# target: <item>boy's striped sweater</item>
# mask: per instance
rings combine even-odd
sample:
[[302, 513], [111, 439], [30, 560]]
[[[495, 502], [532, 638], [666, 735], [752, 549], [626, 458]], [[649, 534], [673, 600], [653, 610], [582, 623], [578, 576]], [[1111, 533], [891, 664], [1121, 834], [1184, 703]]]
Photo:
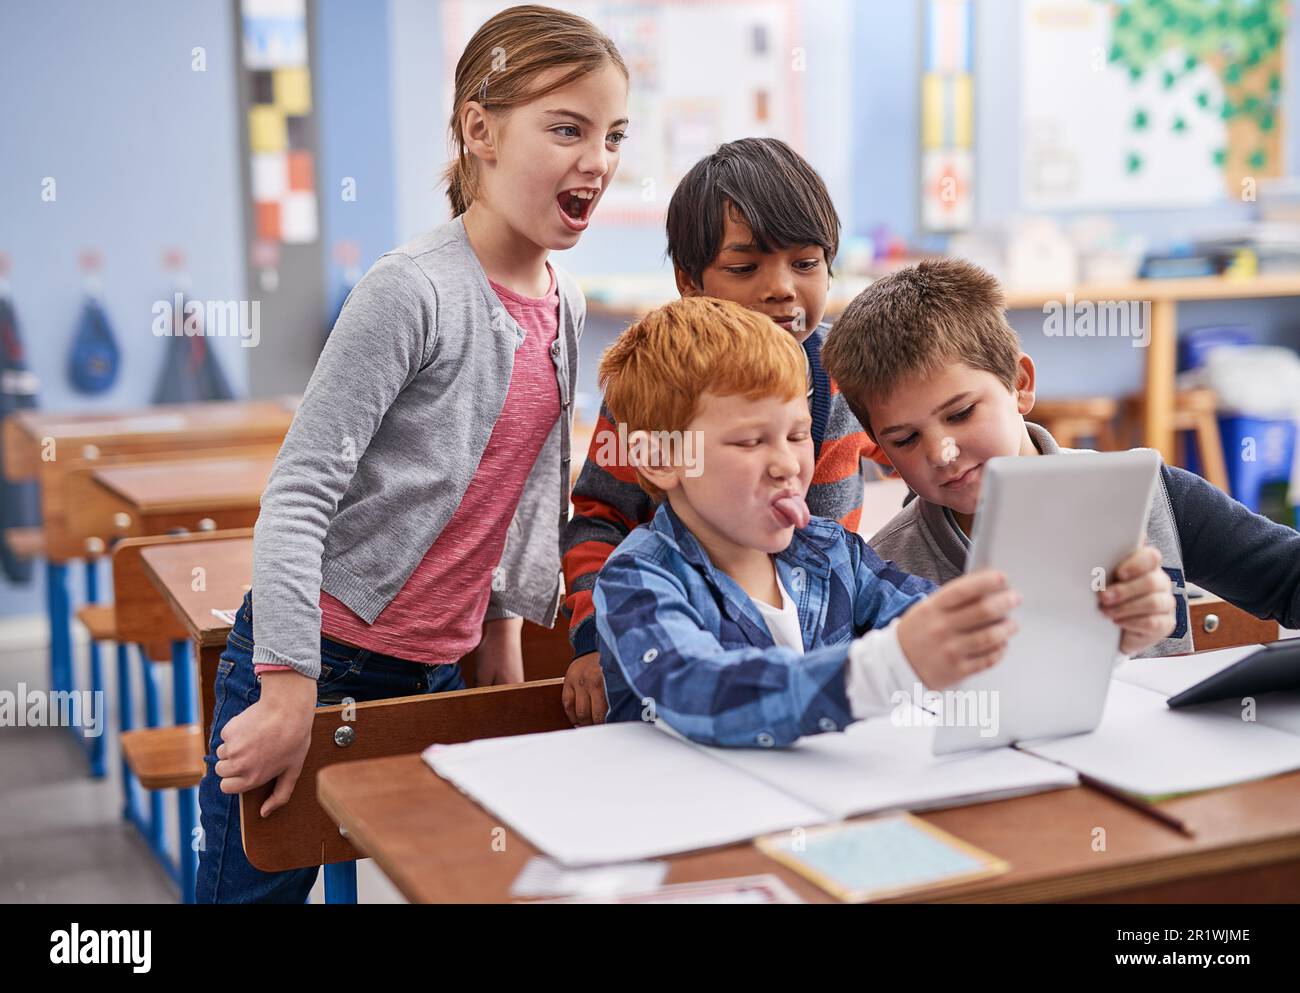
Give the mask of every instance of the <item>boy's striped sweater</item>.
[[[566, 591], [561, 612], [569, 621], [571, 642], [576, 656], [598, 651], [592, 592], [598, 573], [614, 549], [635, 528], [653, 519], [657, 504], [637, 484], [635, 470], [627, 465], [601, 466], [595, 457], [601, 439], [617, 429], [607, 408], [602, 407], [591, 445], [572, 495], [574, 514], [563, 535], [562, 549]], [[862, 509], [863, 485], [859, 460], [865, 458], [889, 469], [887, 458], [865, 433], [840, 391], [821, 366], [820, 351], [829, 327], [823, 323], [803, 343], [814, 383], [811, 400], [815, 464], [807, 501], [811, 515], [834, 519], [851, 532], [857, 532]]]

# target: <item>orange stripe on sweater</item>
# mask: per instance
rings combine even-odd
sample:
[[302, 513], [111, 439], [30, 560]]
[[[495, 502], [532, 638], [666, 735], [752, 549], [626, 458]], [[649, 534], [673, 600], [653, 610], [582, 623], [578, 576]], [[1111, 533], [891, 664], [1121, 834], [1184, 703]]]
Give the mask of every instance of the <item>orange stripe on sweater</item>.
[[565, 607], [570, 616], [570, 629], [577, 626], [594, 612], [591, 589], [576, 589], [576, 582], [585, 576], [597, 574], [614, 549], [609, 543], [597, 541], [586, 541], [574, 546], [563, 556], [563, 567], [566, 585]]
[[[860, 439], [860, 449], [861, 457], [889, 469], [893, 469], [892, 464], [879, 446], [863, 430], [844, 436]], [[834, 379], [829, 377], [830, 395], [832, 399], [838, 394], [842, 392]], [[830, 439], [823, 441], [823, 451], [825, 445]]]
[[859, 459], [863, 450], [863, 441], [867, 439], [865, 433], [857, 432], [838, 439], [827, 439], [823, 441], [813, 474], [812, 485], [837, 482], [859, 473]]

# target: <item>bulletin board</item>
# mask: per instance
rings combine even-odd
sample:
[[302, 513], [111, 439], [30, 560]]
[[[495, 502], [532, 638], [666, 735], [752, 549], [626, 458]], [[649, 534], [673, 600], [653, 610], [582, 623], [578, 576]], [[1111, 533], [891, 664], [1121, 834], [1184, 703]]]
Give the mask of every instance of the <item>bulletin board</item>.
[[972, 0], [924, 0], [921, 93], [922, 174], [921, 191], [921, 220], [925, 231], [949, 233], [968, 229], [974, 221], [975, 184], [974, 169], [974, 5]]
[[247, 114], [251, 193], [254, 203], [256, 241], [263, 246], [312, 243], [318, 238], [318, 215], [312, 135], [313, 125], [312, 83], [309, 64], [307, 18], [304, 0], [242, 0], [240, 9], [242, 34], [242, 70], [247, 76], [248, 107]]
[[1287, 0], [1021, 0], [1022, 200], [1029, 209], [1055, 209], [1210, 205], [1242, 197], [1244, 180], [1282, 175], [1282, 104]]
[[[600, 209], [602, 223], [645, 224], [663, 221], [671, 193], [690, 166], [724, 142], [752, 136], [780, 137], [803, 154], [805, 145], [803, 87], [806, 56], [798, 44], [798, 12], [795, 0], [577, 0], [561, 6], [593, 22], [617, 44], [631, 75], [628, 135], [614, 182], [605, 195]], [[499, 0], [447, 0], [443, 3], [444, 67], [444, 103], [448, 116], [454, 100], [454, 67], [472, 34], [491, 16], [513, 4]]]

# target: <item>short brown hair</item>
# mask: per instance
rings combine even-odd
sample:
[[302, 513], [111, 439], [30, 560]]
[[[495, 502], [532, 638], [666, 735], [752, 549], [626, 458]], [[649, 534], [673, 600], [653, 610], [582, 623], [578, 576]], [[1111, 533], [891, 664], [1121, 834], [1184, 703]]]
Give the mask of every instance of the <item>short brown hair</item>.
[[[701, 396], [707, 391], [719, 396], [741, 395], [752, 400], [772, 396], [787, 400], [806, 394], [806, 355], [792, 336], [766, 316], [729, 301], [706, 297], [687, 297], [657, 308], [625, 330], [601, 357], [598, 376], [605, 403], [615, 421], [626, 425], [626, 433], [683, 431], [698, 413]], [[661, 491], [638, 473], [638, 482], [656, 500], [662, 496]]]
[[883, 277], [858, 295], [834, 323], [821, 352], [824, 368], [837, 383], [851, 409], [868, 432], [872, 432], [866, 408], [870, 401], [887, 397], [906, 379], [933, 374], [956, 361], [996, 376], [1010, 391], [1014, 386], [1022, 343], [1005, 318], [1005, 295], [996, 278], [983, 269], [961, 259], [930, 259]]
[[[455, 155], [444, 174], [453, 217], [462, 215], [478, 194], [475, 161], [466, 148], [460, 117], [465, 104], [475, 100], [488, 111], [506, 112], [561, 88], [611, 63], [627, 78], [629, 72], [615, 44], [588, 20], [569, 12], [538, 5], [519, 5], [503, 10], [486, 21], [470, 39], [455, 68], [453, 107], [448, 130]], [[540, 75], [559, 66], [569, 68], [543, 88], [533, 85]]]

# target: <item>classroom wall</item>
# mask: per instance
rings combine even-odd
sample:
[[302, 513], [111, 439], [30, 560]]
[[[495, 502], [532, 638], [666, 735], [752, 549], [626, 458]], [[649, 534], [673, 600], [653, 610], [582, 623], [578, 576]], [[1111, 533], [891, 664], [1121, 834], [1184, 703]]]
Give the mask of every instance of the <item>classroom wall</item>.
[[442, 83], [443, 61], [439, 4], [416, 0], [388, 0], [389, 56], [388, 82], [392, 96], [392, 125], [394, 156], [394, 202], [397, 245], [406, 243], [447, 218], [448, 210], [441, 188], [441, 170], [448, 157], [445, 139], [448, 112], [442, 109]]
[[[921, 0], [803, 0], [799, 5], [799, 40], [808, 50], [806, 154], [826, 179], [843, 218], [846, 235], [866, 235], [882, 223], [909, 240], [939, 251], [947, 239], [920, 234], [918, 220], [919, 73], [921, 45]], [[443, 44], [437, 7], [417, 0], [390, 0], [398, 241], [410, 239], [447, 217], [436, 165], [445, 159], [446, 112], [442, 105]], [[1019, 212], [1019, 59], [1019, 8], [1018, 0], [979, 0], [976, 21], [977, 122], [977, 216], [983, 225], [1004, 222]], [[1040, 363], [1044, 396], [1118, 395], [1140, 387], [1143, 356], [1124, 339], [1099, 340], [1082, 350], [1071, 340], [1045, 338], [1040, 314], [1016, 312], [1011, 319]], [[598, 220], [576, 248], [556, 256], [560, 264], [579, 275], [665, 270], [663, 233], [660, 226], [602, 225]], [[1180, 307], [1180, 324], [1188, 328], [1227, 320], [1252, 325], [1264, 341], [1300, 345], [1300, 330], [1286, 301], [1248, 301], [1231, 304], [1201, 303]], [[1130, 210], [1111, 213], [1124, 229], [1143, 236], [1153, 245], [1187, 237], [1209, 225], [1227, 223], [1249, 217], [1247, 206], [1229, 203], [1207, 210]], [[621, 329], [617, 322], [592, 320], [581, 362], [579, 400], [592, 401], [599, 353]], [[1287, 93], [1291, 107], [1300, 106], [1300, 31], [1295, 30], [1288, 40]], [[1300, 162], [1300, 127], [1290, 127], [1286, 142], [1288, 165]], [[1056, 217], [1066, 224], [1078, 215], [1061, 213]]]
[[[143, 404], [151, 396], [167, 342], [150, 333], [153, 301], [170, 298], [170, 283], [160, 264], [164, 249], [176, 245], [186, 252], [195, 297], [234, 301], [245, 297], [238, 205], [238, 160], [227, 152], [236, 140], [232, 43], [228, 8], [222, 3], [188, 4], [182, 17], [171, 0], [137, 0], [108, 4], [55, 0], [6, 0], [0, 7], [0, 61], [6, 81], [0, 92], [0, 249], [12, 257], [11, 289], [30, 364], [41, 379], [40, 406], [52, 409], [101, 409]], [[100, 249], [104, 256], [103, 299], [122, 354], [119, 378], [111, 390], [93, 397], [75, 393], [64, 373], [84, 294], [76, 255], [88, 246]], [[40, 575], [33, 587], [0, 586], [0, 616], [40, 611]], [[247, 366], [238, 341], [229, 338], [212, 341], [234, 389], [247, 389]], [[206, 48], [206, 72], [191, 71], [191, 49]], [[40, 199], [44, 176], [56, 179], [54, 202]]]
[[[854, 174], [858, 185], [852, 211], [852, 229], [863, 234], [884, 223], [910, 241], [927, 241], [918, 224], [919, 81], [921, 48], [921, 0], [867, 1], [854, 5]], [[980, 224], [1001, 224], [1021, 211], [1019, 114], [1020, 100], [1020, 0], [977, 0], [975, 17], [976, 127], [976, 212]], [[1226, 203], [1219, 207], [1203, 209], [1120, 210], [1106, 212], [1125, 229], [1146, 238], [1153, 244], [1186, 238], [1209, 225], [1248, 219], [1247, 205]], [[1286, 106], [1300, 108], [1300, 29], [1292, 29], [1287, 40]], [[1293, 115], [1285, 134], [1287, 173], [1294, 173], [1300, 158], [1300, 130]], [[1080, 212], [1058, 212], [1052, 215], [1064, 224], [1076, 218]], [[929, 245], [941, 249], [945, 239], [930, 238]]]
[[[920, 0], [857, 3], [854, 10], [854, 86], [853, 169], [856, 182], [851, 228], [864, 235], [883, 223], [912, 243], [941, 251], [947, 238], [922, 235], [918, 221], [919, 76], [922, 35]], [[1021, 212], [1019, 112], [1020, 100], [1020, 4], [1014, 0], [978, 0], [976, 14], [976, 215], [980, 225], [1002, 225]], [[1041, 313], [1013, 312], [1010, 318], [1038, 365], [1042, 396], [1120, 395], [1140, 389], [1144, 355], [1125, 339], [1094, 339], [1081, 348], [1079, 340], [1045, 337]], [[1181, 329], [1224, 323], [1245, 324], [1255, 329], [1261, 341], [1300, 347], [1300, 327], [1292, 300], [1184, 303], [1178, 310]], [[1123, 229], [1143, 237], [1152, 248], [1189, 238], [1211, 226], [1240, 222], [1251, 216], [1248, 205], [1230, 203], [1199, 210], [1123, 210], [1106, 212]], [[1285, 82], [1288, 107], [1300, 109], [1300, 28], [1289, 33]], [[1300, 164], [1300, 129], [1293, 116], [1287, 127], [1285, 145], [1288, 174]], [[1051, 215], [1064, 225], [1078, 218], [1082, 212], [1061, 212]]]
[[[32, 366], [41, 377], [41, 404], [50, 408], [110, 408], [144, 401], [151, 394], [167, 343], [150, 332], [153, 301], [170, 297], [170, 283], [160, 264], [164, 249], [174, 245], [186, 251], [194, 295], [207, 299], [244, 298], [240, 225], [231, 223], [232, 205], [238, 204], [238, 163], [228, 152], [236, 136], [231, 29], [224, 4], [191, 4], [182, 18], [169, 0], [134, 0], [118, 4], [89, 4], [72, 0], [7, 0], [0, 8], [0, 58], [7, 84], [0, 88], [0, 250], [12, 255], [12, 293]], [[83, 280], [77, 269], [77, 253], [92, 246], [104, 255], [103, 299], [123, 354], [119, 379], [111, 390], [93, 397], [76, 393], [64, 375], [65, 363], [83, 298]], [[236, 389], [247, 383], [238, 341], [224, 338], [213, 342]], [[206, 48], [206, 72], [191, 71], [191, 48]], [[41, 201], [42, 180], [48, 176], [56, 181], [54, 202]]]
[[[356, 241], [360, 251], [362, 273], [380, 255], [398, 243], [395, 174], [395, 162], [401, 161], [394, 143], [394, 94], [390, 85], [391, 37], [388, 5], [384, 3], [358, 3], [353, 0], [316, 0], [316, 89], [319, 102], [320, 166], [319, 184], [326, 273], [327, 312], [331, 321], [346, 287], [344, 270], [335, 257], [335, 246], [342, 240]], [[355, 200], [343, 198], [345, 178], [355, 179]]]

